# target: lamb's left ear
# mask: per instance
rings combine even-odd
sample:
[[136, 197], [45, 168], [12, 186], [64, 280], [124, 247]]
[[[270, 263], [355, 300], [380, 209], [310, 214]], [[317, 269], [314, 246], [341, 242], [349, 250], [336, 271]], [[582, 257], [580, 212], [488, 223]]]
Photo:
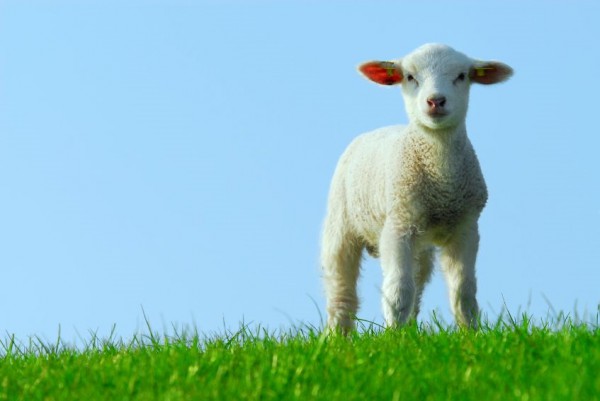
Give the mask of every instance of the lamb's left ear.
[[486, 62], [480, 61], [476, 61], [470, 71], [470, 81], [482, 84], [492, 84], [504, 81], [510, 78], [513, 73], [513, 69], [506, 64], [494, 61]]
[[372, 81], [382, 85], [392, 85], [399, 84], [403, 78], [402, 72], [398, 65], [394, 62], [386, 61], [371, 61], [360, 65], [358, 69], [363, 75]]

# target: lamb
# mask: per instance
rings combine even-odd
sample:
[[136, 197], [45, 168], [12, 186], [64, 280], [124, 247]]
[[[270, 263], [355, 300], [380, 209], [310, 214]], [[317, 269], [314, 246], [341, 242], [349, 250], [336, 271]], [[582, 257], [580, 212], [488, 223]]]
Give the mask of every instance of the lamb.
[[477, 328], [479, 310], [476, 298], [475, 262], [479, 244], [478, 219], [487, 201], [487, 190], [477, 157], [467, 136], [465, 122], [471, 83], [492, 84], [507, 80], [513, 73], [512, 68], [500, 62], [474, 60], [446, 45], [427, 43], [398, 61], [373, 61], [360, 65], [359, 70], [367, 78], [381, 85], [400, 85], [409, 121], [408, 126], [389, 126], [361, 135], [352, 141], [339, 160], [332, 179], [322, 237], [321, 263], [327, 303], [328, 326], [346, 333], [354, 328], [354, 319], [358, 308], [357, 283], [363, 249], [380, 258], [383, 275], [382, 292], [382, 305], [386, 326], [397, 327], [417, 317], [424, 286], [430, 279], [436, 247], [440, 249], [440, 263], [447, 282], [452, 313], [459, 327]]

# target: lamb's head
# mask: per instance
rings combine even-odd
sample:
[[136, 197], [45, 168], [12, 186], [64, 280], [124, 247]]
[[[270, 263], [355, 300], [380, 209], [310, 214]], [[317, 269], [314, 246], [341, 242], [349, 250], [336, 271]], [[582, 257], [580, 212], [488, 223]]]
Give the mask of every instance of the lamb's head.
[[512, 75], [512, 69], [505, 64], [493, 61], [481, 61], [475, 60], [445, 45], [435, 44], [425, 44], [400, 60], [390, 61], [373, 61], [362, 64], [358, 69], [370, 80], [383, 85], [392, 85], [401, 84], [407, 113], [411, 122], [432, 130], [443, 130], [452, 129], [464, 123], [468, 106], [470, 83], [492, 84], [504, 81]]

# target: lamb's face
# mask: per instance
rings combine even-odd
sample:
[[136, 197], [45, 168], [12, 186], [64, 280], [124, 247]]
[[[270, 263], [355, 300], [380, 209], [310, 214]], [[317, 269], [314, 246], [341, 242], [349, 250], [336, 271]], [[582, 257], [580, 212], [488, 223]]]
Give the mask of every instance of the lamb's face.
[[468, 57], [446, 46], [438, 45], [424, 45], [399, 62], [403, 77], [402, 88], [407, 113], [411, 121], [430, 129], [452, 129], [463, 123], [467, 113], [470, 83], [469, 78], [472, 62]]
[[434, 130], [443, 130], [452, 129], [464, 123], [468, 107], [470, 83], [491, 84], [504, 81], [512, 75], [512, 69], [505, 64], [492, 61], [486, 62], [473, 60], [447, 46], [438, 44], [426, 44], [399, 61], [371, 61], [360, 66], [359, 70], [370, 80], [383, 85], [392, 85], [401, 84], [407, 112], [411, 121], [416, 124]]

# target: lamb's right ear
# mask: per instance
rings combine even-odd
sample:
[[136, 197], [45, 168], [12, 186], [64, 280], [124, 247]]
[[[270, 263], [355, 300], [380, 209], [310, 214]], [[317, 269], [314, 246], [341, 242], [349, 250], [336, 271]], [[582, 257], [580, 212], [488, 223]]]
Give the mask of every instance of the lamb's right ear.
[[399, 84], [403, 78], [402, 71], [396, 63], [388, 61], [370, 61], [359, 66], [359, 71], [366, 77], [372, 81], [382, 85], [392, 85]]

